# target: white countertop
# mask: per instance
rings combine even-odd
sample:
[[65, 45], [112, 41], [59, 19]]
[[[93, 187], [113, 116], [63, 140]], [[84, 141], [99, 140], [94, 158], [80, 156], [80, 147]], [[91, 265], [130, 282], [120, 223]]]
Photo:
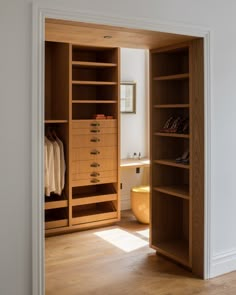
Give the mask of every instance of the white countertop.
[[147, 158], [141, 158], [140, 160], [138, 159], [121, 159], [120, 162], [120, 167], [138, 167], [149, 166], [150, 164], [150, 160]]

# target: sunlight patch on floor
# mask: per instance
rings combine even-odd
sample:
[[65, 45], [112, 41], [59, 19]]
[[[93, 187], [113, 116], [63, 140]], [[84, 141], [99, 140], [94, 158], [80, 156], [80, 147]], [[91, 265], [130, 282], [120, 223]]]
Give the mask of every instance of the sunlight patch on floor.
[[149, 227], [148, 229], [139, 231], [136, 231], [136, 233], [144, 237], [149, 239]]
[[94, 233], [94, 234], [99, 237], [113, 245], [126, 252], [130, 252], [138, 249], [147, 245], [148, 245], [148, 242], [126, 231], [119, 229], [113, 229], [109, 230], [101, 231]]

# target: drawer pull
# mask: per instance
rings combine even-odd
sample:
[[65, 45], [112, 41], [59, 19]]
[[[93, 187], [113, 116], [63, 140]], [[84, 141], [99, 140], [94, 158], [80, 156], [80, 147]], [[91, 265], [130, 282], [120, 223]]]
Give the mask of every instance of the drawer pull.
[[91, 164], [90, 167], [100, 167], [100, 164], [95, 162]]
[[93, 183], [97, 183], [101, 181], [97, 179], [96, 179], [91, 179], [90, 182]]
[[100, 176], [100, 173], [96, 172], [92, 172], [90, 175], [91, 177], [95, 177]]
[[90, 141], [93, 142], [100, 142], [100, 139], [98, 138], [91, 138]]
[[99, 133], [101, 131], [98, 129], [91, 129], [90, 132], [93, 133]]
[[100, 123], [96, 122], [94, 122], [89, 125], [95, 127], [97, 126], [100, 126]]
[[101, 153], [97, 150], [94, 150], [89, 153], [92, 155], [97, 155]]

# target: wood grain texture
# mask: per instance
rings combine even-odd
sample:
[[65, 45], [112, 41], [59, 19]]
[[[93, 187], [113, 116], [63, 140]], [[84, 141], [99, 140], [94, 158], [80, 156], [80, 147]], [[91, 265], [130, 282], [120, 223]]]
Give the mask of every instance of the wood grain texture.
[[140, 235], [140, 231], [146, 230], [148, 226], [137, 223], [135, 219], [122, 210], [123, 216], [120, 222], [114, 226], [47, 238], [45, 242], [45, 267], [46, 295], [77, 295], [81, 294], [92, 295], [92, 294], [101, 295], [107, 294], [112, 295], [176, 295], [236, 295], [236, 276], [235, 272], [209, 280], [205, 281], [198, 279], [188, 271], [155, 253], [155, 251], [151, 249], [147, 245], [131, 252], [126, 252], [98, 237], [95, 233], [108, 230], [122, 230], [144, 241], [148, 240]]
[[192, 81], [191, 90], [191, 101], [192, 109], [191, 107], [192, 129], [191, 131], [192, 153], [190, 160], [192, 164], [192, 235], [192, 264], [193, 272], [203, 278], [204, 264], [204, 73], [203, 40], [199, 39], [191, 42], [191, 53], [192, 57], [191, 68]]
[[[45, 25], [46, 27], [46, 40], [62, 42], [66, 42], [91, 46], [117, 47], [132, 48], [140, 48], [149, 49], [183, 42], [194, 39], [192, 38], [194, 37], [167, 33], [157, 32], [147, 30], [133, 29], [103, 25], [85, 23], [51, 19], [46, 19]], [[113, 36], [109, 39], [103, 37], [105, 36]]]

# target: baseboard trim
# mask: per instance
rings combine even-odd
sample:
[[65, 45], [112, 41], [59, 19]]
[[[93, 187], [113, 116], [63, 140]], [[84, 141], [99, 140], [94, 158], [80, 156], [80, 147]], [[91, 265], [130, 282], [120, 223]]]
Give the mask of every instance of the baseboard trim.
[[211, 278], [225, 274], [236, 270], [236, 249], [232, 249], [232, 250], [218, 254], [218, 255], [213, 256], [212, 261], [210, 275]]

